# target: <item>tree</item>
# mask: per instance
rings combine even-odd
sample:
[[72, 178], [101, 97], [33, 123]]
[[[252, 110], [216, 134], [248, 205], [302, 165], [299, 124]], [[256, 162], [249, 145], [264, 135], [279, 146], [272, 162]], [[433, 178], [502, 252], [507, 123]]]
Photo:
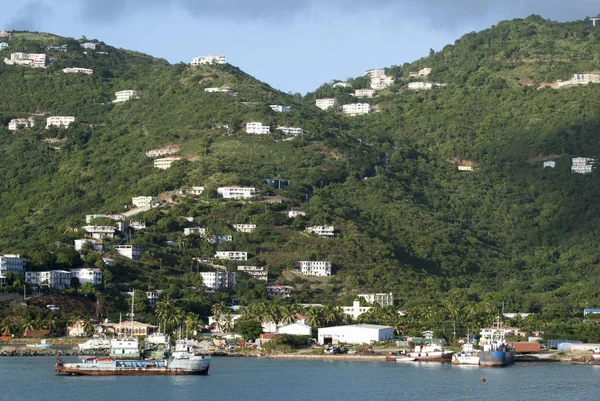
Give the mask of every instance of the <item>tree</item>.
[[234, 328], [236, 333], [240, 334], [244, 339], [249, 340], [253, 340], [259, 337], [262, 332], [262, 327], [260, 323], [255, 320], [249, 319], [245, 319], [239, 318], [241, 319], [236, 320]]
[[12, 318], [9, 316], [2, 320], [1, 324], [0, 325], [0, 332], [4, 335], [8, 335], [15, 334], [17, 328]]
[[93, 284], [89, 282], [85, 282], [81, 287], [80, 292], [86, 297], [90, 297], [95, 295], [96, 294], [96, 290], [93, 285]]

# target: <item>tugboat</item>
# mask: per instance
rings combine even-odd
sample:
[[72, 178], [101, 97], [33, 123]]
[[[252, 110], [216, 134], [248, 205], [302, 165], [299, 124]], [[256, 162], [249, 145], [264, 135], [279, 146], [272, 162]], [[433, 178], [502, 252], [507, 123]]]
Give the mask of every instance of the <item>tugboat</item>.
[[490, 341], [484, 344], [483, 349], [479, 355], [479, 363], [482, 366], [497, 367], [509, 366], [515, 363], [515, 353], [514, 348], [510, 347], [506, 344], [504, 331], [500, 323], [499, 316], [497, 319], [496, 328], [492, 333]]
[[473, 348], [473, 344], [469, 343], [465, 343], [462, 347], [461, 351], [457, 354], [453, 354], [452, 359], [452, 364], [459, 365], [480, 365], [480, 360], [479, 351]]
[[600, 365], [600, 347], [594, 347], [593, 351], [591, 356], [579, 358], [575, 358], [571, 360], [571, 364], [576, 365]]

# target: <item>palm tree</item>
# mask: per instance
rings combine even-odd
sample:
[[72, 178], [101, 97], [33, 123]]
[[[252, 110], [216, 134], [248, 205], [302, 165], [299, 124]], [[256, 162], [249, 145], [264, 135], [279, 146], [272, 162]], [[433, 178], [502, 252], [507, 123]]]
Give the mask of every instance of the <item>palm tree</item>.
[[234, 325], [233, 316], [229, 310], [228, 310], [223, 317], [223, 324], [222, 326], [224, 331], [228, 333], [232, 331]]
[[223, 303], [216, 303], [212, 305], [211, 310], [212, 313], [217, 321], [220, 319], [221, 315], [222, 315], [226, 312], [226, 308], [227, 309]]
[[54, 331], [56, 328], [56, 321], [55, 317], [51, 314], [49, 314], [44, 320], [42, 326], [43, 328], [48, 330], [50, 332], [54, 332]]
[[310, 326], [314, 328], [315, 327], [319, 327], [321, 324], [320, 312], [316, 307], [312, 307], [307, 310], [306, 315], [306, 323]]
[[86, 316], [83, 320], [81, 324], [82, 324], [82, 327], [86, 334], [89, 335], [93, 334], [94, 330], [94, 326], [91, 320], [90, 316]]
[[38, 322], [36, 318], [29, 314], [28, 314], [23, 318], [22, 327], [23, 331], [28, 331], [35, 330], [38, 326]]
[[323, 320], [325, 324], [329, 324], [335, 322], [337, 319], [336, 313], [334, 308], [326, 307], [324, 307], [322, 313], [323, 311]]
[[0, 332], [4, 335], [9, 335], [14, 334], [14, 333], [17, 329], [17, 328], [12, 318], [9, 316], [4, 319], [0, 324]]
[[187, 314], [185, 318], [184, 323], [186, 327], [186, 338], [187, 336], [187, 332], [191, 330], [191, 331], [195, 331], [199, 323], [199, 319], [197, 314], [191, 312]]
[[281, 323], [286, 324], [290, 324], [296, 321], [296, 315], [295, 311], [291, 308], [287, 306], [283, 306], [280, 310], [281, 316]]

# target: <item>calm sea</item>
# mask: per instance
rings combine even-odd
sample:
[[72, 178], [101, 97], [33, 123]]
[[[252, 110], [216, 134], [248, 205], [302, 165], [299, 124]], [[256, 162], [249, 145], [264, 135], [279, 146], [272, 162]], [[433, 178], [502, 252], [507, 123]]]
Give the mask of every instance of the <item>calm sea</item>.
[[[189, 400], [250, 401], [325, 400], [329, 401], [466, 400], [488, 401], [531, 400], [600, 400], [600, 366], [573, 366], [566, 364], [522, 364], [507, 368], [456, 367], [449, 364], [402, 364], [379, 362], [358, 362], [270, 360], [249, 358], [213, 358], [209, 376], [168, 377], [75, 377], [54, 375], [54, 357], [5, 357], [0, 359], [0, 401], [46, 401], [167, 400], [185, 401]], [[485, 377], [488, 382], [480, 383], [480, 377]]]

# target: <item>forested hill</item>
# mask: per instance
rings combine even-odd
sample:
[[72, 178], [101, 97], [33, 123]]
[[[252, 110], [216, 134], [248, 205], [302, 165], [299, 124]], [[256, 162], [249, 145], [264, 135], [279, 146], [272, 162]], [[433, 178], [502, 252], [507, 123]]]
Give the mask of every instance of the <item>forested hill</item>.
[[[43, 51], [48, 44], [69, 44], [69, 51], [51, 56], [53, 60], [46, 70], [0, 65], [0, 151], [2, 159], [0, 174], [0, 251], [27, 253], [33, 269], [81, 263], [59, 244], [71, 244], [86, 214], [123, 211], [133, 196], [159, 194], [186, 186], [203, 185], [208, 189], [200, 198], [185, 197], [140, 216], [149, 225], [131, 241], [148, 249], [141, 263], [112, 271], [115, 283], [129, 281], [141, 288], [160, 287], [178, 297], [192, 258], [212, 256], [216, 249], [248, 251], [253, 259], [248, 264], [266, 265], [274, 282], [295, 286], [293, 301], [347, 304], [358, 291], [393, 292], [400, 306], [485, 303], [552, 319], [580, 316], [583, 308], [600, 305], [598, 230], [600, 184], [597, 174], [571, 174], [571, 157], [600, 157], [600, 84], [556, 88], [556, 80], [568, 80], [573, 74], [600, 71], [600, 29], [582, 21], [558, 23], [533, 16], [523, 20], [505, 21], [485, 31], [465, 35], [456, 43], [411, 64], [386, 69], [396, 82], [369, 100], [379, 112], [348, 118], [335, 110], [324, 112], [314, 106], [315, 97], [336, 97], [340, 104], [366, 101], [349, 96], [352, 91], [370, 85], [364, 76], [351, 80], [352, 88], [334, 88], [328, 83], [303, 98], [282, 94], [230, 65], [194, 67], [166, 62], [99, 43], [96, 52], [79, 49], [79, 42], [41, 34], [15, 33], [4, 55], [14, 51]], [[179, 242], [186, 222], [178, 216], [192, 216], [196, 224], [224, 234], [233, 232], [234, 242], [216, 245], [200, 242], [172, 248], [161, 245], [168, 240]], [[226, 202], [215, 195], [218, 185], [254, 185], [264, 195], [282, 195], [286, 204]], [[335, 274], [326, 280], [295, 277], [288, 273], [298, 260], [332, 260]], [[145, 151], [173, 143], [188, 160], [178, 162], [165, 172], [154, 168]], [[293, 139], [278, 134], [263, 136], [245, 134], [242, 129], [251, 120], [267, 125], [303, 127], [304, 134]], [[5, 128], [10, 119], [34, 114], [39, 122], [33, 129], [12, 133]], [[77, 121], [67, 129], [44, 129], [46, 115], [74, 115]], [[314, 224], [334, 224], [336, 239], [309, 237], [302, 229]], [[110, 103], [116, 90], [137, 89], [141, 98], [120, 104]], [[291, 186], [275, 191], [259, 181], [264, 177], [291, 179]], [[408, 91], [407, 83], [421, 81], [447, 84], [427, 91]], [[245, 285], [236, 290], [243, 303], [265, 296]], [[234, 233], [230, 224], [254, 222], [259, 228], [250, 235]], [[93, 76], [61, 73], [64, 67], [94, 68]], [[307, 218], [287, 219], [284, 212], [291, 207], [303, 207]], [[204, 92], [204, 87], [232, 87], [237, 95]], [[148, 285], [147, 275], [160, 264], [164, 276]], [[292, 106], [291, 113], [276, 113], [269, 108], [270, 103]], [[430, 76], [411, 79], [408, 73], [431, 67]], [[48, 136], [67, 140], [51, 147], [39, 141]], [[474, 171], [457, 172], [457, 164], [474, 165]], [[544, 160], [556, 161], [556, 168], [541, 168]]]

